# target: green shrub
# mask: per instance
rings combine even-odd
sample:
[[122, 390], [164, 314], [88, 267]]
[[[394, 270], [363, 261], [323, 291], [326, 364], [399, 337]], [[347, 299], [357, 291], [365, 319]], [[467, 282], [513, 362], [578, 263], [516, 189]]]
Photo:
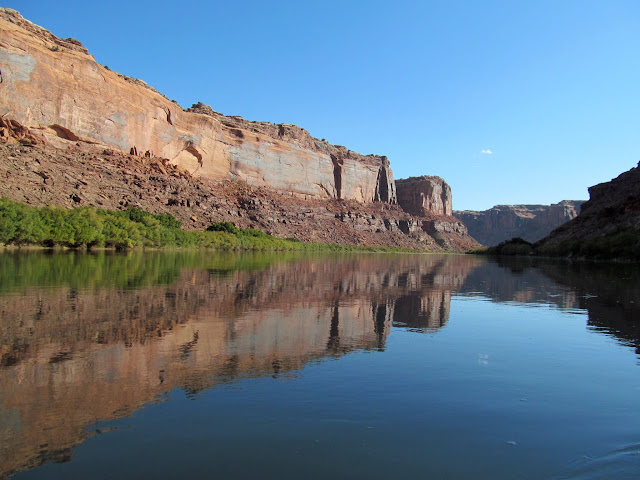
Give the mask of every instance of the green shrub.
[[103, 219], [99, 217], [96, 211], [89, 207], [83, 207], [70, 210], [66, 214], [66, 223], [69, 227], [69, 238], [64, 245], [75, 248], [82, 246], [91, 247], [104, 243], [103, 228]]
[[0, 243], [18, 245], [64, 246], [72, 248], [101, 246], [119, 249], [128, 249], [139, 246], [152, 247], [205, 248], [222, 251], [362, 251], [370, 252], [411, 251], [382, 247], [362, 247], [339, 245], [303, 243], [295, 239], [280, 239], [255, 229], [239, 229], [230, 222], [221, 222], [211, 225], [204, 231], [183, 231], [179, 221], [169, 214], [151, 214], [140, 209], [131, 207], [121, 211], [112, 211], [87, 207], [68, 209], [53, 207], [35, 208], [0, 197]]
[[490, 247], [484, 250], [478, 250], [476, 253], [492, 255], [519, 256], [527, 256], [533, 254], [533, 244], [519, 237], [516, 237], [502, 242], [494, 247]]
[[165, 213], [161, 213], [152, 216], [159, 221], [162, 226], [171, 229], [182, 229], [182, 223], [176, 219], [173, 215]]
[[114, 247], [118, 249], [124, 249], [131, 248], [140, 244], [141, 238], [140, 232], [137, 226], [131, 221], [121, 217], [113, 215], [108, 215], [104, 220], [103, 228], [104, 242], [105, 246], [110, 247]]
[[259, 230], [258, 230], [250, 228], [248, 229], [241, 229], [239, 233], [240, 234], [245, 236], [263, 238], [274, 238], [269, 235]]
[[220, 222], [213, 224], [206, 228], [206, 231], [215, 232], [225, 232], [230, 233], [236, 235], [240, 233], [240, 229], [237, 228], [234, 224], [230, 222], [224, 221], [225, 222]]
[[37, 243], [46, 233], [46, 226], [43, 222], [41, 217], [36, 209], [23, 204], [12, 202], [4, 198], [0, 199], [0, 242], [7, 244], [24, 245], [22, 244]]

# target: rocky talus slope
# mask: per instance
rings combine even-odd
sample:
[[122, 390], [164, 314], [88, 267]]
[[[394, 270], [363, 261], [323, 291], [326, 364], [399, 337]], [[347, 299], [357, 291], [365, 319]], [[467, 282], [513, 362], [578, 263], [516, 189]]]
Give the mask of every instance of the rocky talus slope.
[[[295, 238], [304, 241], [358, 245], [374, 245], [440, 251], [445, 250], [464, 251], [477, 246], [460, 221], [453, 217], [433, 214], [428, 217], [412, 217], [396, 205], [380, 202], [365, 204], [356, 201], [305, 199], [264, 187], [250, 186], [246, 182], [229, 180], [216, 182], [196, 177], [165, 159], [131, 155], [79, 141], [75, 142], [31, 132], [15, 122], [0, 121], [0, 196], [35, 206], [58, 205], [68, 207], [91, 206], [109, 209], [121, 209], [133, 206], [154, 213], [170, 213], [180, 220], [186, 229], [203, 229], [214, 222], [229, 221], [242, 228], [255, 228], [282, 238]], [[17, 132], [18, 140], [10, 132]]]
[[640, 162], [638, 166], [620, 175], [616, 178], [589, 188], [590, 199], [583, 204], [579, 215], [571, 221], [559, 227], [535, 245], [535, 253], [543, 255], [556, 255], [595, 258], [616, 258], [640, 260]]
[[153, 213], [167, 212], [179, 218], [187, 229], [202, 229], [213, 222], [230, 221], [241, 227], [259, 229], [273, 235], [309, 241], [360, 245], [367, 244], [433, 250], [465, 250], [477, 246], [460, 221], [439, 209], [410, 215], [397, 206], [395, 182], [386, 156], [362, 155], [318, 139], [296, 125], [246, 121], [240, 117], [226, 117], [200, 102], [185, 110], [139, 80], [115, 73], [97, 63], [77, 39], [60, 39], [9, 9], [0, 8], [0, 176], [0, 195], [35, 206], [54, 204], [68, 207], [88, 205], [110, 209], [135, 206]]
[[467, 228], [470, 235], [476, 240], [486, 246], [492, 246], [515, 237], [519, 237], [531, 242], [538, 241], [547, 235], [555, 228], [569, 221], [577, 216], [584, 201], [565, 200], [553, 205], [498, 205], [488, 210], [482, 211], [454, 211], [453, 214], [463, 222]]

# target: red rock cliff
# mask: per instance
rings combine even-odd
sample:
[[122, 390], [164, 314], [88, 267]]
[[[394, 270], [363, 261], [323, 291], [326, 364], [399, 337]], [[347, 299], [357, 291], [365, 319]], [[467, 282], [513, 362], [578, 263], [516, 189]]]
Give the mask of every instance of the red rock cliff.
[[422, 176], [420, 177], [411, 177], [407, 179], [399, 179], [396, 183], [398, 203], [405, 211], [413, 215], [424, 216], [429, 214], [452, 215], [452, 195], [450, 186], [441, 178], [436, 176]]
[[15, 11], [2, 8], [0, 12], [0, 113], [29, 127], [67, 139], [89, 141], [127, 152], [132, 148], [141, 153], [147, 151], [164, 158], [198, 176], [214, 180], [244, 180], [250, 185], [290, 192], [302, 197], [350, 199], [365, 203], [376, 201], [395, 203], [395, 186], [387, 158], [383, 156], [361, 155], [312, 137], [303, 129], [292, 125], [245, 121], [240, 117], [225, 117], [200, 104], [186, 111], [141, 81], [118, 74], [99, 64], [76, 39], [58, 39], [46, 30], [25, 20]]

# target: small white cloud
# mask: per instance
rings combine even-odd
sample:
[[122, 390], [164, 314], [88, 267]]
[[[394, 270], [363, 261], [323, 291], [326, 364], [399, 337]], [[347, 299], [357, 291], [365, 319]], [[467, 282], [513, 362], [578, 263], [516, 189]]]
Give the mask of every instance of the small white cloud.
[[482, 149], [481, 152], [482, 154], [486, 154], [489, 155], [493, 154], [493, 151], [490, 149]]

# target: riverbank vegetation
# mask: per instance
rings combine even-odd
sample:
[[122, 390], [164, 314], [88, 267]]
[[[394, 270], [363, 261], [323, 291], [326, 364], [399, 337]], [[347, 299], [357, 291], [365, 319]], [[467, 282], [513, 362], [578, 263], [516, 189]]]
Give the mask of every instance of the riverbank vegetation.
[[504, 241], [495, 246], [474, 250], [468, 253], [480, 254], [504, 256], [528, 256], [533, 254], [533, 244], [521, 238], [517, 237], [510, 240]]
[[547, 242], [541, 241], [534, 244], [520, 238], [514, 238], [492, 247], [472, 251], [468, 253], [498, 256], [524, 256], [553, 257], [577, 259], [602, 260], [640, 261], [640, 234], [634, 231], [628, 230], [598, 235], [594, 235], [585, 239], [567, 239], [557, 242]]
[[570, 239], [553, 243], [549, 242], [540, 246], [536, 246], [536, 254], [544, 256], [559, 257], [565, 257], [588, 258], [598, 260], [623, 260], [640, 261], [640, 233], [630, 229], [599, 235], [594, 235], [585, 239]]
[[228, 222], [213, 224], [204, 231], [186, 231], [175, 217], [167, 213], [154, 214], [132, 207], [119, 211], [82, 207], [69, 209], [53, 206], [38, 208], [0, 198], [0, 243], [5, 245], [74, 248], [110, 248], [123, 250], [140, 247], [147, 248], [205, 248], [222, 251], [389, 251], [410, 251], [385, 247], [306, 243], [293, 239], [277, 238], [255, 229], [241, 229]]

